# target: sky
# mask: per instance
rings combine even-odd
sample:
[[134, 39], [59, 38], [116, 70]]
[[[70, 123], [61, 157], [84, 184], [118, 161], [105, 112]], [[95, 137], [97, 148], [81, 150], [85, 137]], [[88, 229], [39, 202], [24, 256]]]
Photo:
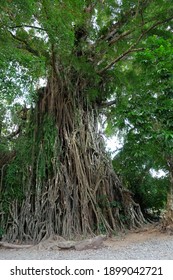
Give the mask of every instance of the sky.
[[104, 137], [106, 144], [106, 149], [111, 152], [111, 158], [112, 158], [119, 152], [117, 151], [123, 147], [123, 143], [119, 140], [117, 136], [112, 136], [114, 137], [108, 137], [110, 138]]
[[[106, 144], [106, 149], [111, 152], [111, 158], [113, 159], [116, 154], [117, 154], [119, 149], [120, 149], [124, 146], [123, 145], [122, 141], [119, 140], [117, 136], [115, 136], [108, 138], [104, 137]], [[166, 172], [161, 169], [157, 170], [156, 170], [152, 168], [150, 170], [150, 175], [151, 173], [152, 177], [159, 178], [164, 177], [168, 174]]]

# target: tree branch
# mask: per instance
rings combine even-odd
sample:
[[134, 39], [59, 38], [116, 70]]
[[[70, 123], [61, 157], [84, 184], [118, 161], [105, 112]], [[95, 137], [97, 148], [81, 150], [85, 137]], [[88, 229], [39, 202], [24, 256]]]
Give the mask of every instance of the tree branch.
[[101, 103], [99, 107], [100, 108], [106, 108], [116, 104], [118, 102], [115, 100], [111, 100], [113, 101], [105, 102]]
[[110, 68], [116, 63], [123, 59], [124, 57], [130, 53], [131, 53], [144, 50], [144, 48], [133, 48], [135, 44], [134, 43], [131, 47], [119, 56], [117, 57], [112, 61], [104, 68], [97, 72], [99, 74], [101, 74]]
[[135, 31], [135, 29], [131, 29], [133, 30], [129, 30], [127, 31], [122, 33], [121, 35], [113, 37], [110, 41], [109, 44], [109, 46], [113, 45], [113, 44], [127, 36]]
[[45, 31], [47, 30], [41, 27], [34, 26], [30, 25], [17, 25], [16, 26], [12, 26], [8, 27], [11, 29], [24, 28], [31, 28], [36, 29], [41, 31]]
[[129, 14], [132, 14], [132, 11], [128, 11], [127, 13], [123, 15], [121, 19], [115, 23], [111, 25], [107, 33], [108, 34], [102, 35], [99, 39], [99, 41], [108, 41], [115, 36], [122, 26], [123, 27], [124, 24], [127, 23], [128, 19], [129, 21]]
[[8, 31], [13, 38], [18, 41], [22, 43], [24, 46], [19, 46], [18, 48], [24, 49], [38, 57], [40, 56], [39, 50], [38, 52], [36, 49], [31, 48], [31, 47], [27, 42], [27, 41], [20, 38], [14, 35], [12, 32]]
[[173, 18], [173, 16], [170, 17], [164, 20], [160, 21], [157, 22], [150, 27], [146, 30], [143, 31], [134, 44], [133, 44], [123, 53], [117, 57], [112, 61], [104, 68], [97, 72], [99, 73], [97, 74], [101, 74], [112, 67], [113, 65], [123, 59], [124, 57], [130, 53], [144, 50], [144, 48], [134, 48], [141, 40], [145, 35], [158, 26], [167, 22], [171, 21]]
[[[106, 35], [102, 35], [99, 39], [100, 40], [109, 40], [109, 39], [113, 40], [113, 39], [120, 29], [121, 28], [131, 20], [131, 19], [136, 18], [140, 11], [140, 14], [142, 14], [144, 10], [145, 10], [150, 2], [150, 0], [145, 0], [145, 2], [143, 1], [142, 0], [140, 4], [138, 0], [138, 2], [137, 6], [133, 7], [129, 10], [125, 12], [125, 13], [121, 15], [121, 17], [117, 22], [112, 24], [109, 29]], [[134, 29], [130, 31], [126, 31], [129, 32], [134, 31]], [[121, 36], [120, 34], [120, 38], [121, 40]], [[125, 32], [124, 33], [125, 35]]]
[[147, 33], [159, 25], [163, 24], [172, 20], [173, 18], [173, 16], [170, 17], [164, 20], [160, 21], [157, 22], [147, 29], [144, 33], [146, 34]]

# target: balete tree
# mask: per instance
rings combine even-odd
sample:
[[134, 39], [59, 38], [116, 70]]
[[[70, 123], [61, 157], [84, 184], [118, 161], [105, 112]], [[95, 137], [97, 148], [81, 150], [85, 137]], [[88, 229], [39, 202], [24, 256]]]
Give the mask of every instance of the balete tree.
[[[1, 148], [1, 196], [0, 225], [5, 234], [6, 240], [30, 240], [38, 242], [43, 238], [55, 233], [70, 238], [78, 234], [84, 235], [102, 232], [112, 233], [125, 226], [130, 227], [142, 225], [143, 218], [138, 204], [133, 201], [130, 193], [124, 188], [113, 170], [110, 159], [105, 150], [104, 142], [98, 126], [99, 121], [102, 116], [110, 116], [110, 108], [116, 108], [119, 92], [123, 90], [123, 72], [128, 64], [133, 58], [133, 54], [144, 49], [142, 42], [148, 35], [167, 29], [173, 17], [170, 1], [111, 1], [93, 1], [23, 0], [1, 2], [0, 20], [1, 58], [1, 87], [2, 111], [5, 107], [4, 119], [1, 123], [2, 128], [0, 137], [5, 144], [7, 151]], [[20, 101], [15, 98], [20, 96], [25, 99], [26, 104], [22, 106]], [[47, 84], [43, 88], [39, 82], [41, 77]], [[8, 126], [9, 121], [14, 131]], [[7, 160], [2, 160], [6, 156]]]

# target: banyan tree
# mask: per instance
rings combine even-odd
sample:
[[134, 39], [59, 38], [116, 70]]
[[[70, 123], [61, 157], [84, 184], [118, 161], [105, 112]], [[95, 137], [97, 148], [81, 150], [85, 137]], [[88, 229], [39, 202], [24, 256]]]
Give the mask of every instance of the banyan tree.
[[[55, 233], [71, 239], [77, 235], [91, 235], [101, 233], [113, 233], [120, 229], [140, 226], [144, 220], [138, 204], [134, 202], [132, 194], [122, 186], [121, 182], [113, 169], [109, 155], [105, 149], [104, 139], [100, 130], [100, 124], [104, 118], [108, 124], [115, 118], [119, 94], [123, 92], [123, 73], [136, 52], [142, 51], [145, 46], [144, 42], [147, 35], [156, 31], [160, 26], [168, 24], [171, 16], [165, 10], [166, 6], [158, 7], [157, 1], [102, 1], [70, 0], [66, 1], [52, 0], [28, 0], [2, 1], [0, 14], [1, 67], [1, 99], [9, 101], [11, 113], [4, 114], [4, 119], [1, 123], [2, 128], [0, 136], [3, 143], [0, 153], [1, 182], [0, 191], [0, 229], [5, 239], [10, 241], [19, 240], [39, 242], [43, 238]], [[6, 123], [9, 119], [12, 125], [10, 129]], [[8, 103], [3, 100], [2, 107]], [[150, 11], [155, 8], [154, 14]]]

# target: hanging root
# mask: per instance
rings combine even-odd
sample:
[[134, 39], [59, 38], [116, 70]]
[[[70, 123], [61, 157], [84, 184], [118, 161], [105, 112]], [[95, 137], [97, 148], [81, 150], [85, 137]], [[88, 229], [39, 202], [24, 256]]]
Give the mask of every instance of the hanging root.
[[[35, 113], [34, 123], [35, 127], [33, 138], [34, 139], [31, 153], [32, 157], [32, 162], [31, 166], [24, 168], [23, 183], [23, 188], [25, 196], [21, 204], [16, 198], [10, 205], [8, 218], [6, 216], [5, 239], [13, 242], [17, 239], [38, 243], [44, 238], [45, 239], [54, 234], [60, 235], [66, 238], [71, 239], [79, 235], [86, 236], [91, 236], [102, 233], [105, 234], [112, 234], [126, 227], [131, 228], [140, 226], [145, 222], [142, 214], [139, 205], [134, 202], [130, 193], [122, 187], [122, 185], [115, 173], [110, 160], [105, 150], [104, 142], [102, 137], [99, 133], [96, 125], [97, 119], [97, 114], [95, 110], [86, 105], [80, 98], [81, 93], [79, 92], [78, 99], [67, 97], [68, 87], [58, 89], [62, 83], [52, 82], [47, 89], [46, 94], [38, 103]], [[46, 126], [46, 121], [45, 116], [54, 116], [53, 120], [55, 125], [50, 124]]]

